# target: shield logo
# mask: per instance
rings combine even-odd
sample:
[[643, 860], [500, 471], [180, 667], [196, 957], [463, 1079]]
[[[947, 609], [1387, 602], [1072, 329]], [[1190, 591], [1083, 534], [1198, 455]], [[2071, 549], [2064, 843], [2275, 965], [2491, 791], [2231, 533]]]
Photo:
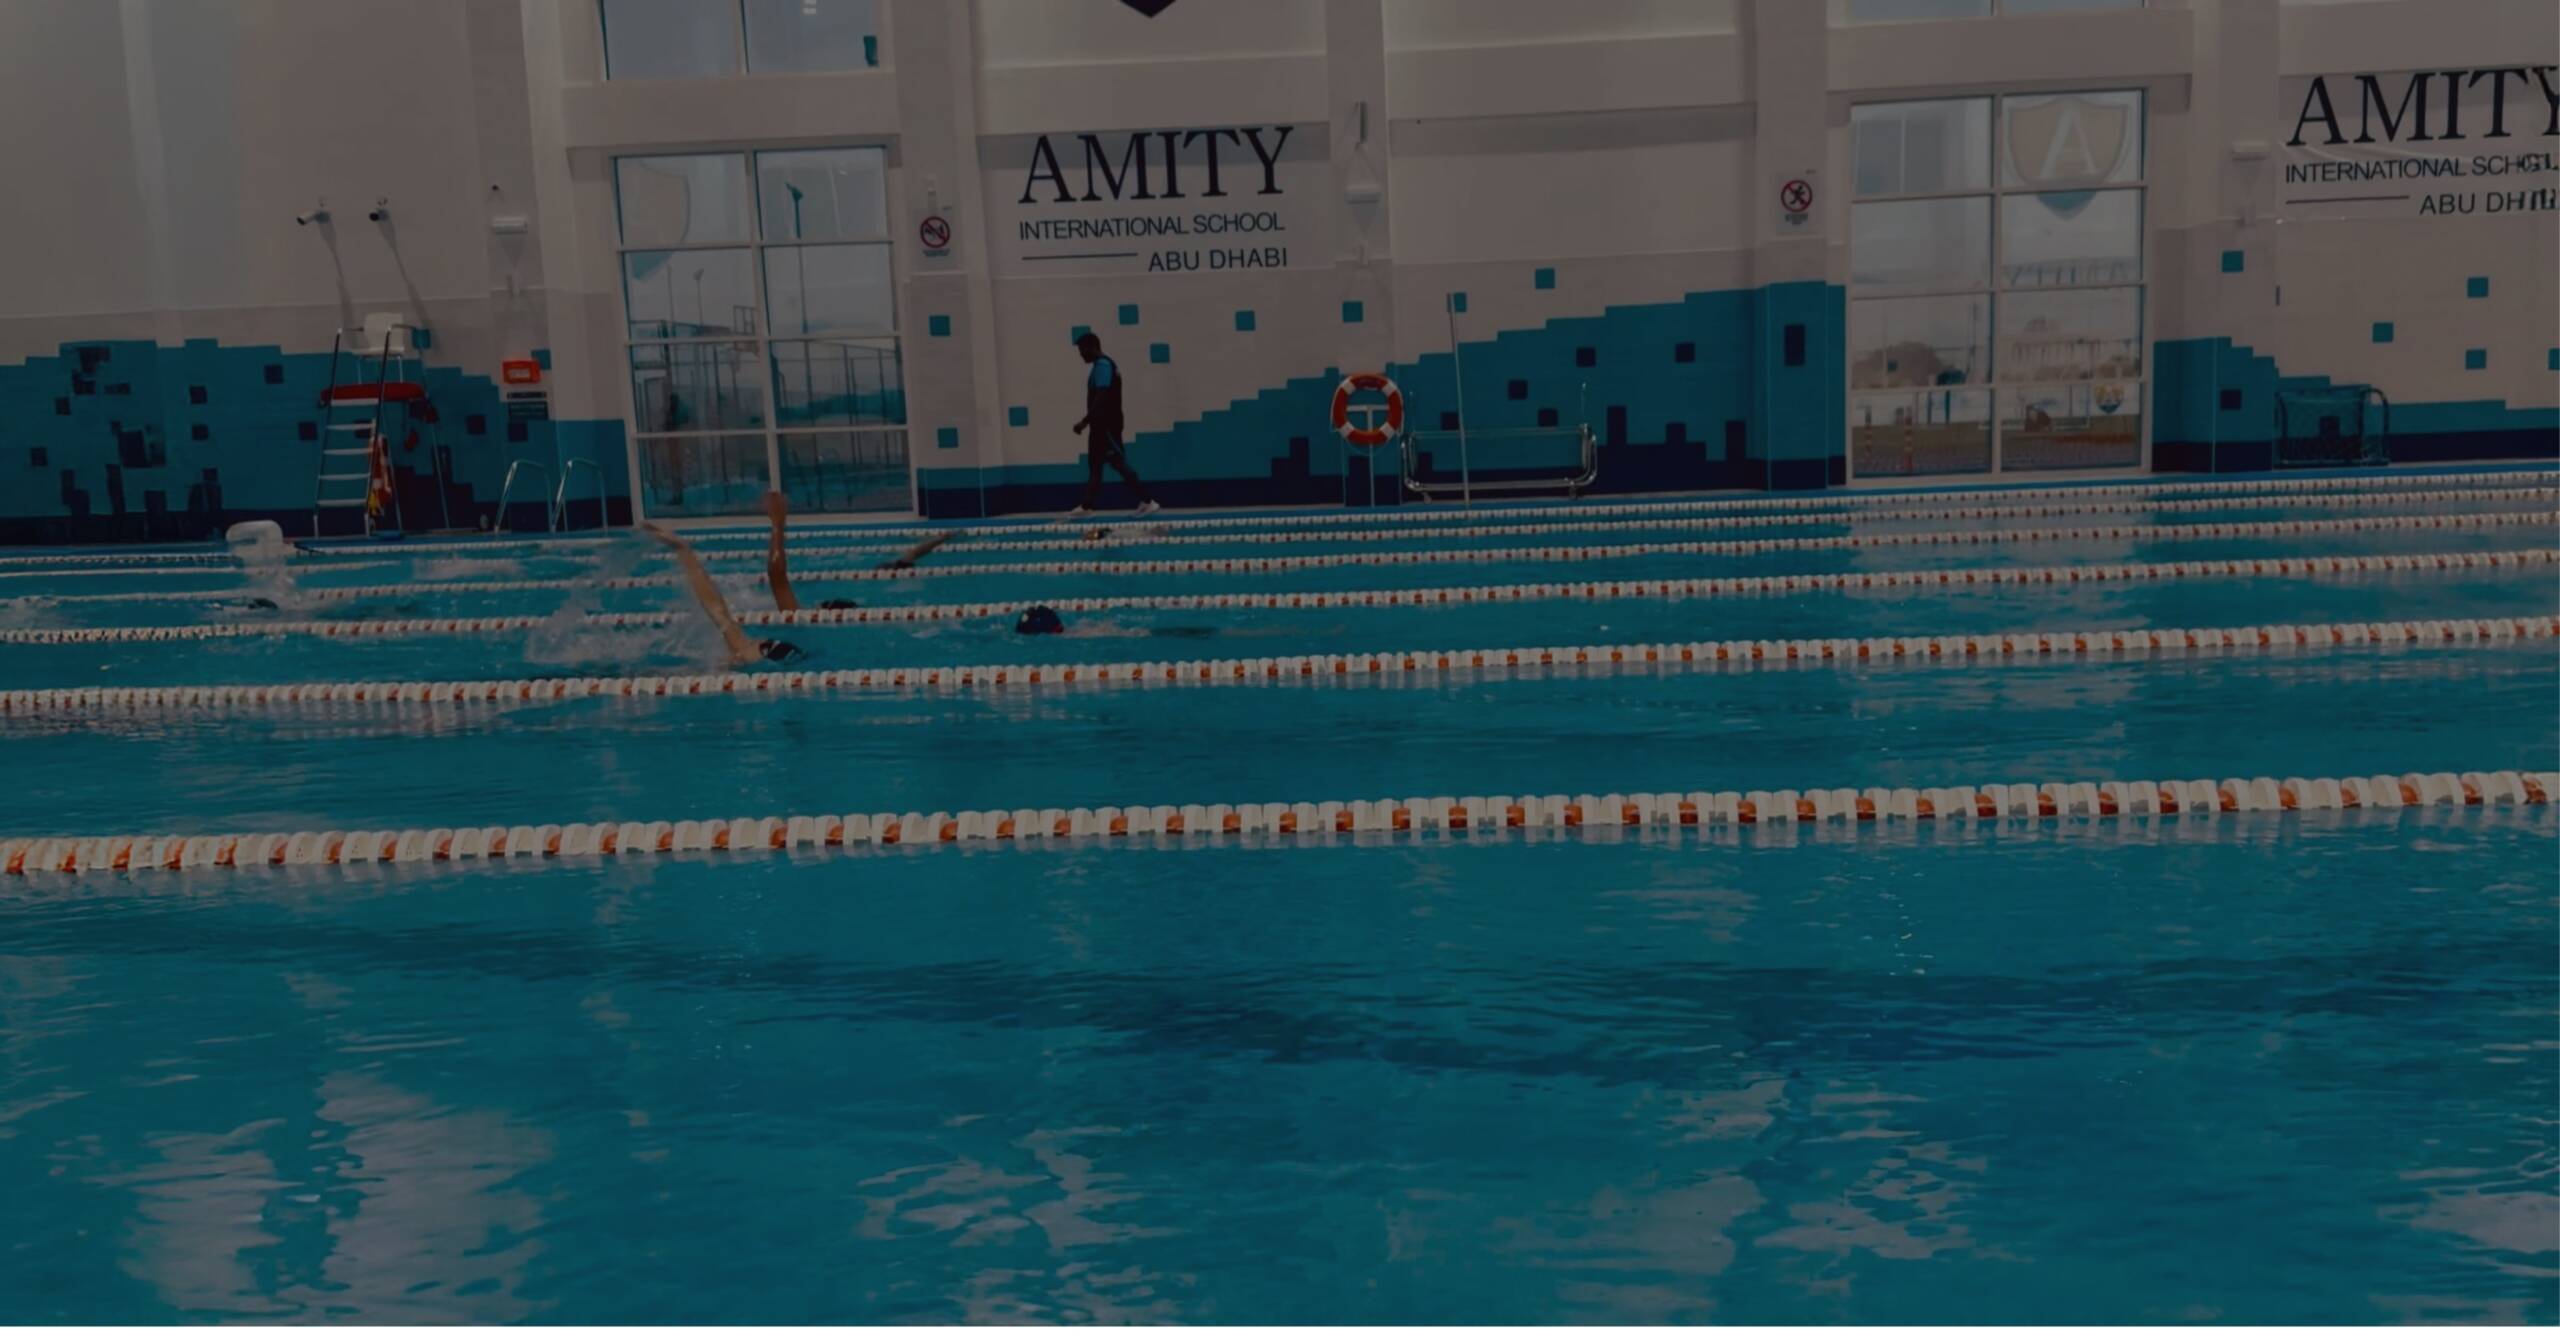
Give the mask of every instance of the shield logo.
[[2011, 174], [2023, 185], [2037, 187], [2104, 180], [2115, 174], [2131, 143], [2133, 108], [2074, 95], [2057, 95], [2034, 102], [2013, 97], [2008, 118], [2008, 155]]
[[1124, 4], [1148, 18], [1156, 17], [1172, 4], [1175, 0], [1121, 0]]

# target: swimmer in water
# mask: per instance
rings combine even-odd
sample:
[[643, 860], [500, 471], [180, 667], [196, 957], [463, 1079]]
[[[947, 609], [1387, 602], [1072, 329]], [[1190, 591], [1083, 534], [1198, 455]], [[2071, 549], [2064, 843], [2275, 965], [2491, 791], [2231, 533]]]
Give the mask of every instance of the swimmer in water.
[[[788, 505], [786, 497], [780, 491], [769, 491], [764, 497], [764, 508], [770, 524], [767, 554], [767, 580], [778, 610], [788, 612], [802, 608], [789, 579], [785, 539]], [[917, 543], [895, 557], [876, 566], [881, 570], [906, 570], [953, 538], [957, 532], [945, 531]], [[858, 608], [856, 601], [838, 598], [821, 602], [819, 609], [846, 610]]]
[[[1018, 617], [1015, 632], [1025, 636], [1059, 635], [1066, 632], [1066, 624], [1054, 609], [1045, 605], [1035, 605], [1025, 609]], [[1143, 636], [1194, 639], [1216, 636], [1221, 630], [1207, 626], [1168, 626], [1143, 630]]]
[[731, 665], [741, 667], [766, 662], [779, 663], [799, 660], [806, 655], [799, 647], [780, 639], [755, 640], [744, 632], [689, 541], [656, 523], [645, 523], [640, 529], [672, 552], [695, 599], [722, 637]]

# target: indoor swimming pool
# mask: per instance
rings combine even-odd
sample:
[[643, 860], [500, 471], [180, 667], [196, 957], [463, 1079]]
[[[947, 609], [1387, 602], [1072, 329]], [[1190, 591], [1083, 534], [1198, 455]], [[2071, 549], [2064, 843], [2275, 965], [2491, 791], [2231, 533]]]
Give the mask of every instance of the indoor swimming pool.
[[[803, 612], [773, 611], [760, 527], [689, 532], [750, 634], [789, 637], [805, 660], [735, 669], [657, 547], [632, 534], [1, 553], [0, 1082], [0, 1290], [28, 1320], [1459, 1322], [2555, 1321], [2555, 840], [2560, 838], [2560, 471], [2527, 468], [1226, 514], [967, 524], [911, 573], [874, 568], [939, 525], [810, 521], [789, 536]], [[1016, 634], [1030, 605], [1060, 612], [1063, 636]]]

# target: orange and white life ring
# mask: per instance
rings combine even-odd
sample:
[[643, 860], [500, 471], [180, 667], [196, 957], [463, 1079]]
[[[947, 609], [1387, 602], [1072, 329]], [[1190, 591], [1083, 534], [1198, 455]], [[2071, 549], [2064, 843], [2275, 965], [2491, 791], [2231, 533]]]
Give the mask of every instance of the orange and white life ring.
[[[1374, 448], [1390, 441], [1402, 432], [1405, 421], [1405, 401], [1400, 389], [1392, 380], [1380, 373], [1362, 372], [1349, 375], [1338, 385], [1332, 401], [1330, 417], [1336, 433], [1346, 442], [1355, 447]], [[1355, 428], [1350, 417], [1352, 395], [1358, 391], [1382, 393], [1387, 401], [1385, 423]]]

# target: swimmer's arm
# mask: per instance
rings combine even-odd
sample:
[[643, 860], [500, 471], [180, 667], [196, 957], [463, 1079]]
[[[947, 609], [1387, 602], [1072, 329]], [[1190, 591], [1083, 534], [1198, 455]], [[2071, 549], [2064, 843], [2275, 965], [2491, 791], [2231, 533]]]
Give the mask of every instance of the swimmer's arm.
[[733, 664], [746, 665], [762, 660], [763, 653], [759, 645], [745, 634], [690, 543], [655, 523], [648, 523], [641, 528], [672, 551], [698, 604], [721, 634]]
[[913, 545], [898, 556], [879, 565], [882, 570], [902, 570], [914, 567], [916, 562], [956, 537], [956, 531], [945, 531]]
[[777, 609], [783, 611], [794, 611], [801, 608], [788, 576], [784, 526], [787, 515], [787, 502], [777, 490], [765, 496], [765, 508], [771, 524], [767, 554], [767, 581]]

